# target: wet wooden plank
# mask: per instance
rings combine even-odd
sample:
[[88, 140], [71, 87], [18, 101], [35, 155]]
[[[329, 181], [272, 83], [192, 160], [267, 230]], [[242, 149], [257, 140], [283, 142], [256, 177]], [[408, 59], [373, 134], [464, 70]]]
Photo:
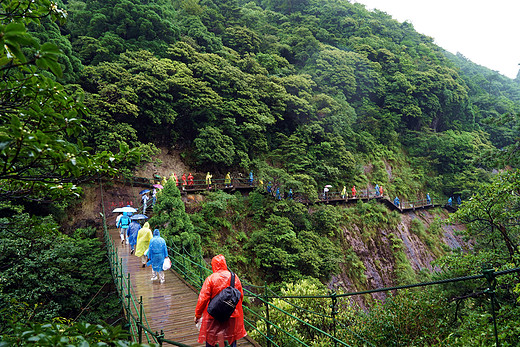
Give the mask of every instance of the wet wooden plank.
[[[191, 346], [206, 346], [197, 342], [198, 332], [193, 321], [195, 307], [199, 295], [177, 275], [172, 271], [165, 272], [165, 283], [161, 284], [158, 280], [151, 281], [151, 267], [142, 268], [141, 259], [130, 253], [130, 245], [121, 244], [118, 229], [112, 228], [110, 234], [116, 245], [126, 279], [130, 273], [131, 287], [136, 299], [142, 298], [145, 315], [151, 330], [158, 332], [163, 331], [166, 339], [182, 343]], [[258, 346], [244, 338], [238, 341], [238, 346]], [[133, 314], [137, 316], [134, 308], [132, 308]]]

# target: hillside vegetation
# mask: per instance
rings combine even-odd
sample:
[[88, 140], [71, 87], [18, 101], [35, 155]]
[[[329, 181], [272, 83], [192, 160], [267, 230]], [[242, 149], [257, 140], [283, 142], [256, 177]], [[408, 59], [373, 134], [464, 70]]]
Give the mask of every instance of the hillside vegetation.
[[[385, 13], [343, 0], [234, 0], [78, 1], [20, 0], [0, 3], [0, 40], [4, 48], [0, 54], [0, 224], [2, 232], [0, 247], [0, 338], [15, 343], [28, 340], [80, 334], [88, 341], [116, 343], [127, 336], [117, 326], [97, 335], [88, 329], [88, 323], [117, 325], [122, 317], [111, 286], [108, 267], [103, 267], [102, 246], [95, 238], [94, 224], [70, 232], [63, 227], [91, 188], [85, 185], [100, 177], [130, 176], [145, 163], [162, 164], [154, 159], [160, 148], [172, 149], [195, 174], [210, 171], [217, 179], [229, 172], [236, 176], [249, 172], [287, 193], [289, 189], [311, 202], [327, 183], [337, 190], [355, 185], [361, 189], [383, 186], [386, 195], [411, 201], [429, 194], [441, 201], [455, 195], [464, 200], [458, 212], [447, 221], [446, 212], [419, 212], [405, 216], [373, 202], [342, 206], [308, 206], [291, 199], [276, 200], [259, 187], [247, 195], [207, 192], [199, 202], [186, 205], [173, 179], [166, 182], [149, 221], [171, 243], [181, 243], [192, 252], [208, 257], [223, 252], [240, 277], [288, 295], [320, 295], [330, 290], [357, 290], [479, 273], [483, 264], [502, 270], [518, 265], [518, 220], [520, 185], [518, 151], [520, 100], [520, 79], [512, 80], [435, 46], [432, 39], [416, 32], [410, 23], [400, 23]], [[460, 286], [450, 285], [384, 297], [366, 296], [354, 302], [342, 302], [341, 322], [377, 345], [489, 345], [493, 339], [484, 280]], [[500, 301], [498, 318], [504, 327], [499, 335], [503, 345], [516, 345], [518, 334], [518, 281], [514, 274], [498, 278], [496, 290]], [[311, 345], [320, 345], [309, 332], [294, 328], [299, 337]], [[276, 323], [294, 325], [292, 321], [274, 315]]]

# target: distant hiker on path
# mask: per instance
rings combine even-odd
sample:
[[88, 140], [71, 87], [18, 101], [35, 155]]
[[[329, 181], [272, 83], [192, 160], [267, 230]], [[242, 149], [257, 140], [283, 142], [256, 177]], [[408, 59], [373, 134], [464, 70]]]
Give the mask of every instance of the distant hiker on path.
[[211, 189], [211, 187], [212, 181], [211, 183], [212, 176], [209, 171], [208, 173], [207, 171], [206, 180], [206, 184], [208, 189]]
[[356, 194], [357, 192], [355, 186], [353, 186], [351, 190], [352, 192], [353, 198], [356, 198]]
[[188, 186], [191, 187], [193, 186], [194, 182], [194, 178], [192, 174], [193, 173], [189, 173], [187, 180], [188, 180]]
[[182, 178], [182, 188], [184, 191], [187, 184], [186, 177], [185, 173], [184, 172], [181, 178]]
[[343, 188], [341, 192], [341, 198], [344, 199], [346, 198], [346, 186], [343, 186]]
[[228, 172], [225, 177], [224, 183], [226, 188], [230, 187], [231, 183], [231, 179], [230, 172]]

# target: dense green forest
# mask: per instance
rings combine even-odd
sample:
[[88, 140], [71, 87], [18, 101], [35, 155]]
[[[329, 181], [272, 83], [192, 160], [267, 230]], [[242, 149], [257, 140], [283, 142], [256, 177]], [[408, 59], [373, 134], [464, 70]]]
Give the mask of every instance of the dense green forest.
[[[160, 228], [168, 242], [178, 242], [207, 256], [222, 253], [244, 278], [261, 285], [266, 281], [282, 293], [326, 293], [331, 276], [347, 273], [355, 288], [368, 289], [365, 266], [345, 236], [345, 229], [357, 231], [368, 242], [387, 232], [392, 246], [392, 283], [399, 284], [478, 273], [484, 263], [500, 270], [518, 265], [518, 223], [520, 184], [518, 151], [520, 100], [520, 79], [512, 80], [434, 45], [432, 39], [416, 32], [410, 23], [400, 23], [387, 14], [346, 0], [172, 0], [88, 0], [82, 1], [16, 0], [0, 2], [0, 173], [0, 337], [7, 345], [29, 343], [33, 335], [51, 345], [57, 335], [74, 337], [81, 333], [89, 343], [121, 341], [127, 337], [120, 325], [121, 314], [102, 246], [91, 226], [65, 233], [61, 226], [83, 197], [83, 190], [99, 176], [131, 175], [142, 165], [153, 160], [161, 147], [175, 149], [194, 172], [212, 171], [215, 176], [250, 172], [282, 189], [314, 199], [324, 185], [369, 187], [380, 184], [389, 195], [411, 200], [423, 197], [426, 192], [441, 200], [456, 195], [465, 201], [448, 222], [466, 224], [462, 233], [472, 247], [454, 251], [441, 246], [443, 218], [439, 213], [428, 226], [416, 219], [411, 228], [436, 256], [436, 273], [414, 272], [408, 263], [401, 240], [394, 236], [402, 217], [378, 204], [360, 203], [350, 208], [323, 206], [311, 208], [292, 200], [275, 201], [258, 188], [246, 197], [219, 192], [205, 194], [205, 200], [186, 213], [179, 191], [170, 180], [159, 198], [151, 223]], [[340, 315], [354, 331], [381, 345], [489, 345], [493, 339], [483, 282], [465, 286], [451, 286], [391, 296], [381, 304], [367, 298], [368, 312], [351, 307]], [[503, 346], [518, 343], [518, 279], [513, 274], [500, 279], [497, 288], [500, 298], [499, 317], [505, 327], [500, 336]], [[300, 330], [300, 337], [312, 345], [315, 338]]]

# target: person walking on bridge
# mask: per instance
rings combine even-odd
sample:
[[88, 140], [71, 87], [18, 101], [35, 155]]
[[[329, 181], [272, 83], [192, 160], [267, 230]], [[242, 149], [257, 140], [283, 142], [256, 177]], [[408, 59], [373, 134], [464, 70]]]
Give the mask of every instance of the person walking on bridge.
[[344, 199], [346, 198], [346, 186], [343, 186], [343, 188], [341, 192], [341, 198]]
[[163, 268], [163, 264], [166, 258], [168, 258], [168, 253], [165, 241], [160, 235], [159, 229], [155, 229], [153, 233], [153, 237], [149, 243], [148, 258], [148, 265], [152, 265], [152, 275], [151, 280], [154, 281], [159, 278], [161, 284], [165, 282], [165, 280]]
[[426, 196], [427, 204], [431, 204], [431, 198], [428, 192]]
[[380, 193], [379, 189], [379, 185], [377, 183], [375, 186], [375, 196], [378, 197], [379, 197], [379, 193]]
[[352, 192], [353, 198], [356, 198], [356, 194], [357, 192], [355, 186], [353, 186], [351, 190]]
[[149, 243], [153, 236], [150, 227], [149, 222], [146, 222], [142, 228], [138, 232], [136, 243], [135, 253], [135, 257], [136, 256], [141, 258], [142, 267], [145, 267], [147, 262], [147, 255], [145, 254], [149, 248]]
[[207, 311], [208, 304], [217, 294], [230, 285], [231, 279], [231, 272], [228, 270], [225, 258], [221, 253], [213, 258], [211, 262], [213, 273], [205, 279], [199, 295], [197, 304], [195, 310], [195, 316], [194, 320], [196, 325], [201, 319], [201, 323], [198, 341], [200, 343], [206, 343], [206, 347], [213, 347], [218, 343], [219, 346], [225, 346], [225, 340], [233, 347], [236, 347], [236, 341], [247, 335], [244, 325], [244, 320], [242, 303], [244, 295], [241, 283], [239, 277], [235, 275], [235, 287], [241, 293], [241, 297], [235, 309], [230, 318], [225, 321], [219, 321], [213, 318]]
[[124, 245], [126, 232], [129, 227], [130, 223], [130, 219], [127, 212], [123, 212], [123, 214], [121, 218], [119, 219], [117, 227], [120, 228], [120, 233], [121, 243]]
[[138, 233], [141, 228], [141, 226], [137, 221], [133, 220], [130, 224], [127, 231], [128, 240], [131, 249], [130, 254], [132, 254], [135, 252], [135, 248], [137, 241], [137, 237]]
[[193, 173], [189, 173], [187, 180], [188, 180], [188, 185], [190, 188], [193, 187], [194, 182], [194, 178], [192, 174]]

